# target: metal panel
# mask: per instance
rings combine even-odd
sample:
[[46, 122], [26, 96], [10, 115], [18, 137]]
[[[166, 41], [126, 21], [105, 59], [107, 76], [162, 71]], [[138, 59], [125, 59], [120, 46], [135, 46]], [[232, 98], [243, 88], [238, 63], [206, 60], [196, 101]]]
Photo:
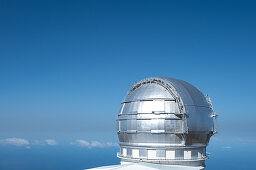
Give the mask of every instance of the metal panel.
[[156, 153], [156, 157], [159, 159], [165, 159], [166, 156], [165, 151], [166, 150], [157, 150]]
[[191, 156], [193, 159], [197, 159], [198, 157], [198, 149], [192, 149], [191, 152]]
[[184, 154], [184, 159], [191, 159], [191, 151], [186, 151], [185, 149]]
[[125, 106], [125, 104], [124, 102], [121, 106], [119, 113], [120, 114], [122, 114], [124, 106]]
[[134, 101], [138, 100], [153, 99], [157, 98], [158, 99], [166, 99], [166, 98], [174, 100], [172, 99], [174, 99], [170, 93], [167, 93], [165, 88], [156, 84], [143, 84], [145, 85], [141, 86], [134, 91], [130, 92], [129, 95], [126, 96], [124, 101]]
[[203, 154], [202, 155], [202, 151], [198, 151], [198, 158], [202, 158]]
[[149, 113], [160, 112], [164, 112], [164, 101], [141, 101], [139, 105], [140, 107], [138, 109], [138, 113]]
[[183, 120], [165, 120], [165, 131], [168, 132], [174, 133], [174, 132], [178, 133], [182, 133], [183, 131], [182, 126]]
[[137, 129], [138, 131], [142, 131], [146, 132], [146, 131], [150, 132], [151, 128], [150, 124], [150, 120], [137, 120]]
[[148, 159], [156, 159], [156, 150], [148, 150]]
[[138, 104], [140, 103], [136, 102], [132, 102], [128, 103], [125, 103], [125, 105], [122, 110], [122, 114], [136, 114], [138, 111]]
[[127, 148], [127, 156], [132, 157], [132, 149], [131, 148]]
[[119, 121], [120, 125], [120, 131], [127, 131], [127, 121]]
[[184, 159], [184, 150], [182, 149], [178, 149], [176, 150], [175, 151], [175, 158], [180, 159]]
[[122, 148], [122, 154], [125, 158], [127, 155], [127, 149], [126, 148]]
[[139, 149], [139, 156], [142, 157], [147, 157], [147, 150], [145, 149]]
[[139, 158], [139, 150], [137, 149], [132, 149], [132, 157], [135, 158]]
[[183, 141], [182, 137], [178, 135], [174, 134], [150, 133], [142, 133], [137, 131], [136, 133], [130, 133], [122, 132], [118, 133], [118, 136], [120, 141], [120, 145], [123, 146], [134, 146], [138, 147], [151, 146], [159, 147], [178, 146], [184, 145], [182, 141]]
[[137, 122], [136, 121], [138, 120], [126, 120], [127, 122], [127, 130], [137, 130]]
[[178, 93], [180, 97], [181, 97], [184, 104], [185, 105], [193, 105], [209, 107], [209, 105], [205, 98], [205, 97], [197, 88], [186, 82], [185, 81], [176, 79], [163, 77], [162, 79], [167, 81], [167, 83], [171, 83], [170, 84]]
[[150, 120], [151, 131], [152, 130], [164, 130], [164, 119], [154, 119]]
[[169, 152], [167, 149], [166, 154], [166, 159], [175, 159], [175, 151], [173, 151], [169, 150]]
[[165, 101], [165, 112], [168, 113], [178, 113], [179, 111], [178, 110], [177, 103], [174, 101]]

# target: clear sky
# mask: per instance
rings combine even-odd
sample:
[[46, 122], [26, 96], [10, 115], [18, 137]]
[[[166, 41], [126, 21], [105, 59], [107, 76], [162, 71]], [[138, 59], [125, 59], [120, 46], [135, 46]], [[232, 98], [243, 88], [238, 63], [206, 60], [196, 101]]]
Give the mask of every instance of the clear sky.
[[199, 88], [202, 92], [211, 96], [216, 112], [220, 113], [219, 122], [219, 128], [220, 136], [230, 135], [238, 138], [245, 133], [249, 139], [256, 136], [256, 113], [255, 109], [256, 83], [256, 4], [252, 1], [149, 1], [100, 1], [96, 0], [78, 1], [54, 1], [0, 0], [0, 138], [11, 137], [22, 137], [37, 138], [41, 136], [78, 136], [86, 138], [113, 141], [117, 140], [115, 132], [115, 119], [122, 100], [133, 83], [147, 77], [160, 76], [172, 77], [184, 80]]

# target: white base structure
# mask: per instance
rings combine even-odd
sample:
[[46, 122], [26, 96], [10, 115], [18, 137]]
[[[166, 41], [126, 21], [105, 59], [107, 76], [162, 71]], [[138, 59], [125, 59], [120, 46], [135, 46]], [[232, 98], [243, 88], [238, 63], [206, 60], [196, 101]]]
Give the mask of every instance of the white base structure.
[[165, 170], [205, 170], [205, 168], [201, 166], [199, 167], [184, 166], [178, 165], [170, 165], [156, 164], [140, 162], [136, 163], [122, 163], [121, 161], [121, 165], [117, 165], [107, 166], [100, 167], [89, 169], [90, 170], [160, 170], [158, 169]]

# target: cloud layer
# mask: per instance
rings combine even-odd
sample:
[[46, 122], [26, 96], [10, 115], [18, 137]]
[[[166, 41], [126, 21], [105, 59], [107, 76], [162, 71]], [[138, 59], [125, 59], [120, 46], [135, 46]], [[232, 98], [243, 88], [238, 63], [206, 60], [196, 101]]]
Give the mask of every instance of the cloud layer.
[[79, 139], [79, 140], [74, 141], [76, 142], [71, 142], [72, 145], [76, 145], [77, 146], [91, 148], [95, 147], [99, 148], [110, 147], [114, 147], [119, 145], [116, 143], [109, 142], [105, 143], [102, 143], [97, 141], [87, 142], [89, 141]]
[[28, 140], [21, 138], [5, 138], [7, 139], [2, 139], [0, 140], [0, 144], [4, 144], [18, 146], [28, 146], [30, 144]]
[[45, 141], [47, 145], [54, 146], [58, 144], [58, 142], [56, 140], [52, 139], [46, 139]]
[[226, 146], [222, 148], [228, 149], [231, 149], [233, 147], [229, 146]]
[[[54, 139], [36, 140], [30, 142], [26, 139], [22, 138], [8, 138], [4, 139], [0, 139], [0, 144], [3, 145], [4, 145], [23, 146], [30, 150], [31, 146], [43, 146], [45, 145], [54, 146], [58, 145], [58, 142]], [[88, 142], [88, 141], [80, 139], [78, 139], [73, 142], [69, 143], [72, 145], [81, 147], [92, 148], [100, 148], [111, 147], [115, 147], [119, 145], [116, 143], [108, 142], [104, 143], [97, 141]]]

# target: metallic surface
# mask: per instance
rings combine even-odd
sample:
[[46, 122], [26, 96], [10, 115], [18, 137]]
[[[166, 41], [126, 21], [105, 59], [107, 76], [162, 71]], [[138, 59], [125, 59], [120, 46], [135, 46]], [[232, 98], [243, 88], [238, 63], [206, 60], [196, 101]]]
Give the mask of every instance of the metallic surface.
[[216, 132], [214, 124], [215, 114], [211, 103], [197, 88], [184, 81], [176, 79], [160, 77], [146, 79], [134, 84], [123, 101], [117, 119], [117, 128], [120, 145], [120, 153], [117, 155], [124, 161], [139, 161], [166, 164], [204, 166], [204, 161], [207, 157], [205, 149], [211, 136]]

